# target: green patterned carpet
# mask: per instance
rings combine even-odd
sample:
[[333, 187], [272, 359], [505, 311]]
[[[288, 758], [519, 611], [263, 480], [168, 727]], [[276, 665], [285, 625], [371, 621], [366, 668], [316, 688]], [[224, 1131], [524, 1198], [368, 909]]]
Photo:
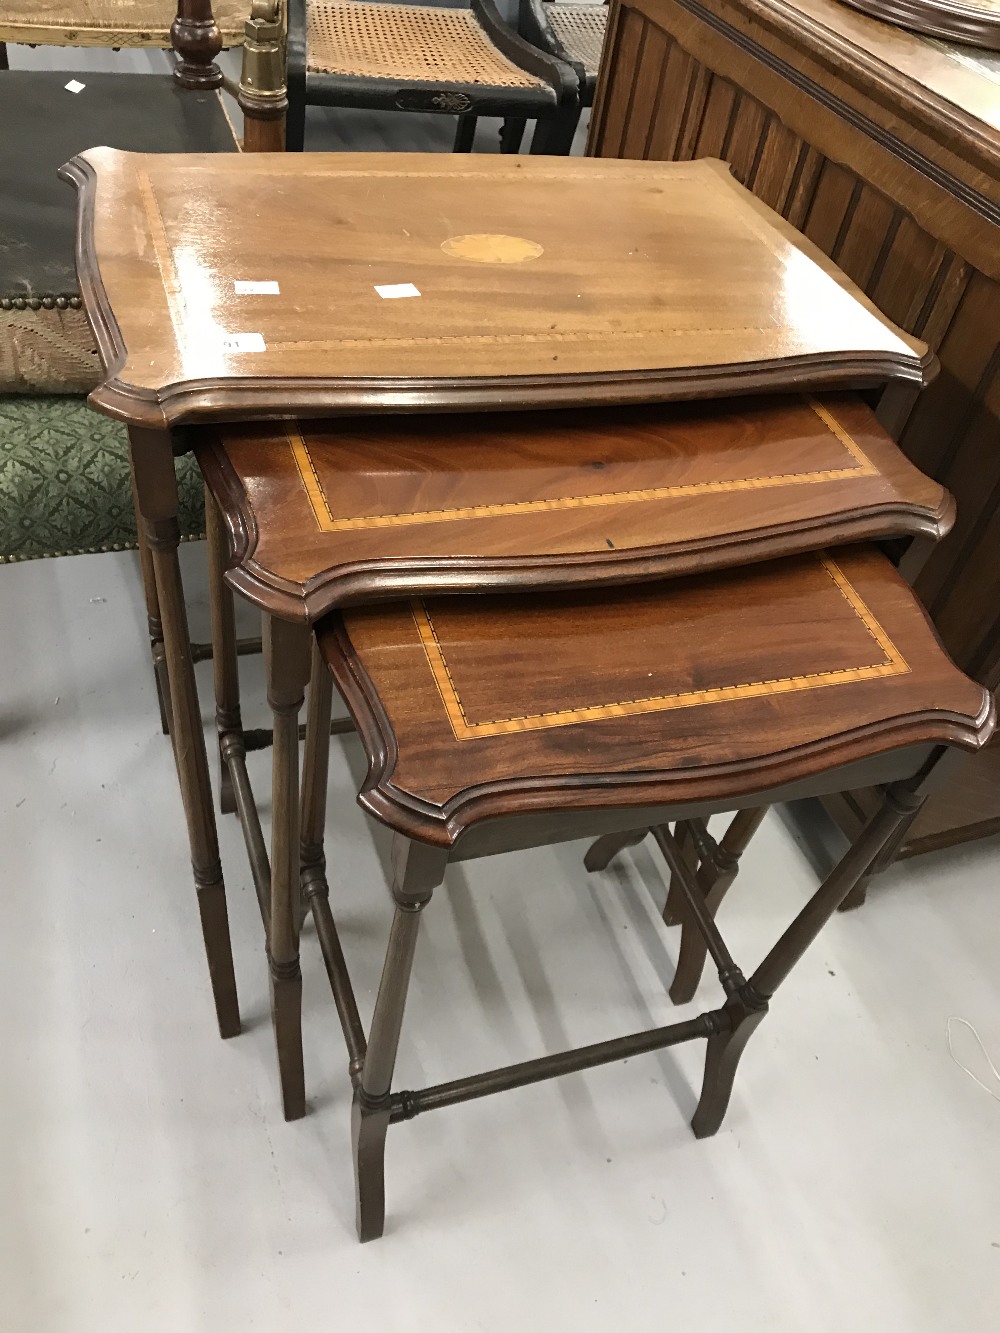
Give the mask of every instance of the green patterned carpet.
[[[90, 410], [83, 399], [57, 396], [43, 397], [0, 395], [0, 563], [53, 556], [135, 548], [136, 538], [124, 428]], [[198, 468], [191, 457], [180, 458], [178, 472], [181, 496], [180, 528], [185, 539], [204, 535], [202, 487]]]

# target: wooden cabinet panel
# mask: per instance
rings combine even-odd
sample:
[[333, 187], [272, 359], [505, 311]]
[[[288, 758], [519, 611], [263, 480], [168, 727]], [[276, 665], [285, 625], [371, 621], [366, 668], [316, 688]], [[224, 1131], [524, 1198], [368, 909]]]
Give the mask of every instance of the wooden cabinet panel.
[[[951, 653], [972, 673], [995, 661], [1000, 643], [1000, 95], [942, 47], [862, 19], [825, 0], [630, 0], [614, 4], [589, 149], [595, 155], [668, 158], [721, 157], [740, 180], [832, 257], [895, 322], [928, 341], [940, 355], [941, 375], [921, 397], [900, 438], [907, 455], [956, 494], [959, 516], [953, 533], [931, 556], [916, 585]], [[904, 853], [1000, 830], [1000, 748], [969, 762], [963, 786], [937, 798], [914, 826]], [[842, 826], [853, 835], [873, 805], [872, 793], [852, 793], [830, 804]]]

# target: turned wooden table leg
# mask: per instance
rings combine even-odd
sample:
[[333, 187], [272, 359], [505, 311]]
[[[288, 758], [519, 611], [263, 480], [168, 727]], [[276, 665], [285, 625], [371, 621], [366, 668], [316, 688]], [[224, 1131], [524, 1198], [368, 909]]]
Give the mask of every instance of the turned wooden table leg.
[[186, 610], [178, 558], [179, 538], [177, 485], [169, 433], [132, 427], [129, 432], [130, 450], [139, 515], [151, 556], [163, 632], [166, 668], [172, 709], [173, 747], [185, 814], [202, 928], [220, 1034], [227, 1038], [240, 1032], [240, 1024], [227, 911], [203, 729], [194, 673]]
[[209, 590], [211, 611], [215, 715], [219, 754], [220, 784], [219, 808], [222, 814], [236, 813], [235, 793], [227, 759], [229, 749], [234, 746], [245, 755], [240, 704], [239, 674], [234, 601], [232, 592], [224, 581], [228, 555], [225, 533], [218, 509], [210, 490], [205, 487], [206, 532], [209, 561]]
[[309, 666], [310, 631], [304, 623], [292, 623], [264, 616], [264, 654], [269, 702], [273, 716], [271, 895], [268, 943], [271, 1003], [284, 1117], [289, 1121], [305, 1115], [304, 1074], [302, 1052], [301, 1013], [302, 984], [299, 957], [300, 836], [299, 831], [299, 747], [298, 720], [303, 701]]
[[[703, 890], [706, 909], [714, 919], [739, 870], [740, 858], [759, 827], [767, 811], [767, 806], [741, 810], [734, 816], [720, 842], [709, 841], [709, 859], [699, 855], [695, 864], [695, 877], [699, 887]], [[669, 993], [674, 1004], [685, 1004], [693, 999], [702, 975], [707, 955], [706, 940], [689, 914], [684, 914], [682, 906], [681, 941], [675, 974]], [[694, 829], [688, 825], [695, 848]]]
[[397, 833], [393, 843], [393, 891], [396, 907], [359, 1085], [355, 1090], [352, 1108], [352, 1143], [354, 1156], [358, 1237], [363, 1242], [381, 1237], [384, 1229], [385, 1211], [384, 1170], [385, 1141], [391, 1113], [391, 1087], [418, 932], [420, 914], [443, 875], [448, 853], [409, 840]]
[[170, 716], [171, 712], [166, 659], [152, 554], [146, 537], [145, 526], [140, 517], [134, 472], [131, 479], [137, 530], [137, 542], [147, 615], [147, 624], [162, 730], [165, 735], [170, 735]]
[[718, 1131], [727, 1110], [739, 1062], [748, 1041], [766, 1012], [769, 1000], [846, 897], [867, 872], [904, 822], [914, 817], [926, 798], [908, 783], [897, 783], [887, 789], [882, 807], [737, 994], [730, 997], [725, 1008], [730, 1020], [728, 1031], [709, 1037], [702, 1092], [691, 1126], [697, 1137], [708, 1137]]
[[730, 998], [725, 1007], [730, 1025], [726, 1031], [709, 1036], [707, 1045], [701, 1096], [691, 1122], [693, 1132], [697, 1138], [711, 1137], [720, 1128], [728, 1107], [740, 1059], [750, 1038], [768, 1012], [767, 1002], [746, 985], [739, 995]]
[[[665, 925], [672, 926], [683, 923], [685, 917], [684, 898], [678, 887], [676, 874], [671, 871], [664, 907], [662, 913], [662, 919]], [[678, 821], [675, 830], [675, 837], [677, 845], [683, 856], [685, 863], [694, 873], [698, 866], [698, 857], [689, 821]]]
[[313, 641], [303, 765], [301, 829], [301, 896], [305, 908], [311, 911], [348, 1053], [350, 1082], [357, 1084], [364, 1061], [366, 1040], [337, 927], [330, 905], [324, 845], [324, 832], [326, 815], [333, 685], [331, 673], [314, 636]]

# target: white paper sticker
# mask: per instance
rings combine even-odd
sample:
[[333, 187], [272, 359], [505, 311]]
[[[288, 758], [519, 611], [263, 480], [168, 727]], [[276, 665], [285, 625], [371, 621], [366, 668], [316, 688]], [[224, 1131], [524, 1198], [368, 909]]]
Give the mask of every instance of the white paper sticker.
[[86, 85], [82, 82], [72, 78], [65, 86], [65, 89], [75, 94], [79, 94], [84, 89]]
[[279, 283], [274, 280], [255, 281], [245, 280], [234, 280], [234, 288], [236, 295], [280, 295]]
[[382, 299], [395, 299], [413, 297], [418, 297], [422, 294], [413, 283], [403, 283], [400, 284], [375, 285], [375, 290]]
[[222, 350], [233, 353], [247, 353], [262, 352], [266, 350], [266, 344], [262, 334], [258, 332], [227, 335], [221, 339]]

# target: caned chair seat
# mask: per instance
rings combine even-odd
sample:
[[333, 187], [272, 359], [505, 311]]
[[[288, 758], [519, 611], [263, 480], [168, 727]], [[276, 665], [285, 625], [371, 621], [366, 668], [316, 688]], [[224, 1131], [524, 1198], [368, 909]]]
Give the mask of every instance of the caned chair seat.
[[424, 85], [432, 80], [507, 88], [546, 88], [546, 84], [505, 57], [488, 38], [471, 10], [419, 5], [356, 2], [330, 3], [326, 0], [309, 0], [307, 11], [308, 39], [308, 70], [312, 72]]
[[607, 22], [608, 6], [601, 4], [583, 4], [567, 3], [557, 0], [556, 3], [544, 3], [544, 13], [554, 34], [563, 48], [566, 58], [582, 66], [588, 79], [596, 79], [599, 70]]
[[306, 104], [459, 115], [455, 151], [471, 151], [476, 117], [515, 114], [540, 121], [534, 152], [568, 153], [578, 102], [578, 76], [570, 64], [543, 53], [508, 28], [491, 0], [470, 0], [464, 4], [401, 4], [362, 0], [288, 0], [288, 92], [287, 147], [296, 150], [303, 148]]
[[[99, 47], [171, 47], [170, 29], [176, 14], [176, 3], [172, 0], [4, 0], [0, 18], [0, 42]], [[217, 0], [212, 9], [225, 46], [242, 45], [245, 20], [249, 11], [249, 0]]]

